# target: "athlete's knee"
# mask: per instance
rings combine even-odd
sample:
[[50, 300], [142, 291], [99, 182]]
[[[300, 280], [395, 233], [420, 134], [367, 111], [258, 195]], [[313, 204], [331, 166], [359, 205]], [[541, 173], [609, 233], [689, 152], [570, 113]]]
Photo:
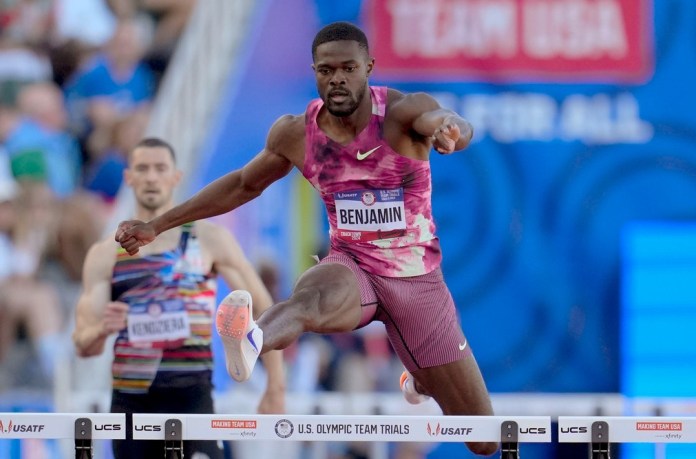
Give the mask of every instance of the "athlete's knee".
[[466, 444], [469, 450], [473, 453], [477, 455], [486, 456], [491, 456], [495, 454], [499, 448], [498, 444], [493, 442], [468, 442]]

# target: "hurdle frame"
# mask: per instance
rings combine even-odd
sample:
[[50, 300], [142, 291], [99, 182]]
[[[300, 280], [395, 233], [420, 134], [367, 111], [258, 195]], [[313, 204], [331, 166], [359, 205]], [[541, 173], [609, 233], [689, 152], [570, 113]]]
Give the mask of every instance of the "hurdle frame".
[[558, 443], [588, 443], [591, 459], [611, 459], [611, 443], [696, 443], [696, 417], [682, 416], [678, 417], [674, 416], [558, 416]]
[[[458, 442], [462, 443], [493, 442], [501, 444], [500, 459], [519, 459], [520, 443], [551, 443], [551, 416], [485, 416], [399, 415], [268, 415], [246, 414], [142, 414], [134, 413], [131, 428], [134, 440], [163, 440], [163, 454], [166, 459], [181, 459], [183, 455], [183, 441], [190, 440], [260, 441], [301, 442], [348, 442], [361, 441], [385, 443], [392, 442]], [[46, 413], [0, 413], [1, 438], [75, 439], [75, 459], [93, 459], [93, 439], [126, 439], [126, 414]]]
[[93, 427], [91, 419], [87, 417], [80, 417], [74, 421], [75, 432], [74, 436], [75, 454], [75, 459], [93, 459], [93, 452], [92, 431]]

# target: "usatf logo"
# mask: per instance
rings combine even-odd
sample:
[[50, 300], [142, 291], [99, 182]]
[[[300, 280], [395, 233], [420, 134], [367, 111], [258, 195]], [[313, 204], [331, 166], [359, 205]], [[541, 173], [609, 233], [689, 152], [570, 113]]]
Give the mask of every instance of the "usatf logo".
[[441, 430], [441, 427], [439, 423], [434, 427], [433, 428], [429, 422], [427, 424], [427, 431], [428, 435], [432, 436], [436, 436], [440, 434]]
[[288, 438], [293, 434], [294, 428], [293, 424], [289, 420], [285, 419], [281, 419], [276, 423], [275, 427], [275, 431], [279, 438]]
[[0, 420], [0, 432], [4, 433], [8, 433], [11, 432], [13, 424], [11, 419], [8, 424], [4, 424], [2, 420]]
[[10, 420], [7, 422], [0, 420], [0, 433], [4, 434], [8, 434], [12, 432], [18, 433], [37, 432], [43, 432], [45, 425], [41, 424], [17, 424]]
[[468, 436], [473, 431], [473, 427], [443, 427], [438, 423], [433, 427], [429, 422], [426, 428], [428, 435], [433, 436]]

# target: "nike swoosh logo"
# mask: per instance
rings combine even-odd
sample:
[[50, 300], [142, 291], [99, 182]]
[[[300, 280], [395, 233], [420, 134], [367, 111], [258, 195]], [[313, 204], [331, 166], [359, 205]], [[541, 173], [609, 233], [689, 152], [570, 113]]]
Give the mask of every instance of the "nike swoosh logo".
[[356, 156], [358, 160], [363, 160], [373, 153], [375, 151], [381, 147], [381, 145], [378, 146], [364, 153], [362, 153], [359, 151], [357, 152], [357, 156]]
[[466, 347], [468, 343], [466, 340], [464, 343], [460, 343], [458, 346], [460, 351], [463, 351]]

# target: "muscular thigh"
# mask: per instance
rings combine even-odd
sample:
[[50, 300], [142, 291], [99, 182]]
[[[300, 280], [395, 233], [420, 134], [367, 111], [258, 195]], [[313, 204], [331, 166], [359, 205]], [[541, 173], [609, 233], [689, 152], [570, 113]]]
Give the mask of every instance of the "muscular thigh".
[[296, 286], [296, 290], [308, 287], [320, 292], [318, 316], [322, 318], [317, 331], [324, 332], [349, 331], [364, 326], [372, 320], [377, 304], [377, 299], [372, 285], [366, 273], [348, 256], [339, 252], [332, 252], [317, 265], [311, 268], [301, 277]]
[[411, 372], [421, 369], [447, 364], [466, 357], [470, 352], [459, 323], [453, 300], [439, 269], [425, 275], [406, 278], [387, 278], [374, 276], [372, 280], [375, 285], [380, 303], [377, 313], [377, 318], [384, 322], [388, 336], [394, 349], [406, 368]]

